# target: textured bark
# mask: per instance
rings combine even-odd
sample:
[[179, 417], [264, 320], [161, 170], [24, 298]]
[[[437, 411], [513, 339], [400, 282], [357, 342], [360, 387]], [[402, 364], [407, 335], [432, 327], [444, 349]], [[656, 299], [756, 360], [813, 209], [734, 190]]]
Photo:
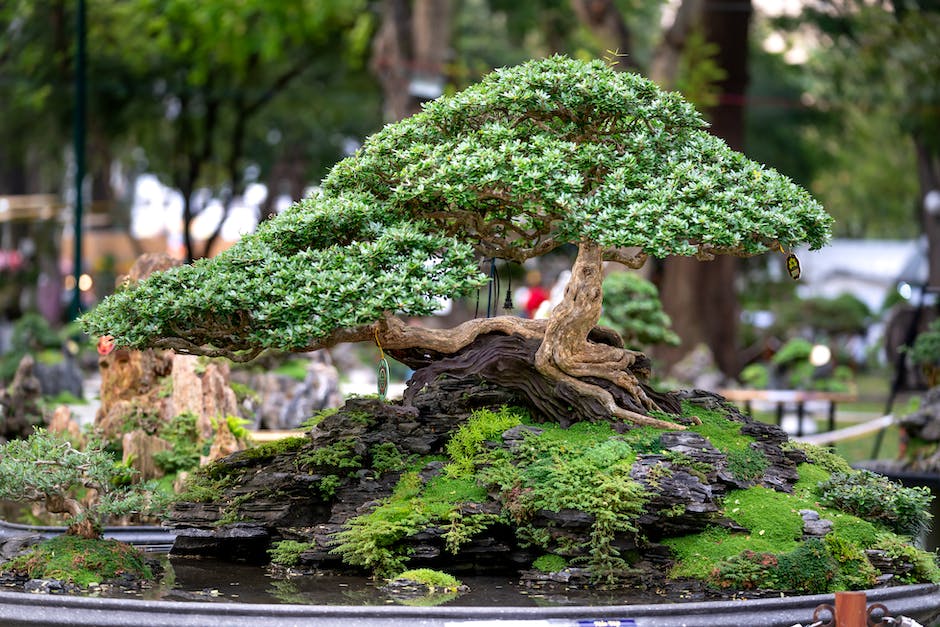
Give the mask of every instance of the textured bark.
[[[565, 427], [579, 421], [593, 421], [606, 418], [611, 413], [599, 394], [583, 394], [581, 388], [567, 381], [543, 374], [535, 367], [535, 357], [540, 345], [539, 340], [527, 340], [515, 335], [487, 334], [479, 337], [470, 345], [452, 356], [429, 360], [423, 351], [389, 351], [395, 358], [410, 366], [419, 368], [409, 382], [404, 397], [406, 404], [413, 404], [417, 396], [442, 377], [471, 380], [476, 378], [513, 394], [516, 403], [528, 406], [535, 418], [555, 422]], [[646, 411], [633, 396], [604, 379], [594, 378], [585, 383], [603, 390], [623, 408], [638, 413]], [[645, 395], [655, 397], [659, 407], [666, 411], [679, 412], [678, 403], [673, 399], [644, 388]], [[676, 428], [674, 424], [657, 420], [657, 426]]]
[[[572, 387], [581, 395], [591, 398], [601, 404], [605, 412], [621, 420], [667, 428], [677, 428], [675, 424], [653, 419], [641, 413], [658, 408], [640, 384], [640, 379], [649, 375], [648, 365], [641, 353], [591, 341], [588, 336], [599, 320], [602, 305], [603, 249], [594, 243], [582, 242], [563, 299], [553, 310], [541, 345], [535, 356], [536, 369], [543, 375]], [[622, 408], [607, 390], [588, 381], [589, 378], [605, 380], [624, 390], [635, 402], [637, 409]]]
[[603, 269], [603, 248], [591, 243], [582, 243], [564, 299], [555, 308], [548, 322], [507, 316], [473, 320], [446, 331], [406, 325], [391, 317], [375, 335], [385, 350], [417, 371], [406, 399], [410, 399], [427, 384], [443, 374], [458, 377], [477, 377], [518, 393], [542, 415], [566, 425], [579, 420], [613, 419], [663, 428], [682, 429], [677, 423], [652, 418], [647, 414], [652, 410], [677, 411], [675, 406], [657, 404], [642, 383], [649, 376], [649, 361], [640, 353], [625, 349], [619, 339], [612, 341], [612, 334], [595, 330], [601, 312]]

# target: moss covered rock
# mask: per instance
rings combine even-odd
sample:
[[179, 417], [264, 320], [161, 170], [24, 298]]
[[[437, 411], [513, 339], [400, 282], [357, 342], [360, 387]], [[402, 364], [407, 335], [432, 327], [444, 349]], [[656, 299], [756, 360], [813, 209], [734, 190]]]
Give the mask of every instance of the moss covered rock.
[[[206, 498], [176, 504], [169, 521], [181, 534], [174, 551], [225, 554], [250, 535], [259, 547], [286, 540], [309, 543], [296, 557], [296, 569], [359, 569], [387, 578], [408, 568], [431, 568], [456, 573], [553, 571], [552, 563], [579, 573], [577, 580], [650, 588], [678, 584], [710, 590], [716, 596], [749, 589], [809, 593], [872, 587], [877, 584], [940, 581], [940, 572], [932, 555], [914, 548], [905, 534], [929, 522], [929, 495], [856, 472], [826, 450], [792, 443], [778, 427], [752, 421], [716, 395], [697, 392], [672, 395], [690, 428], [681, 432], [607, 422], [578, 422], [566, 428], [538, 420], [506, 391], [445, 378], [419, 392], [411, 408], [360, 398], [318, 421], [306, 437], [234, 455], [200, 471], [192, 492]], [[875, 499], [885, 511], [869, 517], [858, 507]], [[571, 585], [570, 577], [538, 577]]]

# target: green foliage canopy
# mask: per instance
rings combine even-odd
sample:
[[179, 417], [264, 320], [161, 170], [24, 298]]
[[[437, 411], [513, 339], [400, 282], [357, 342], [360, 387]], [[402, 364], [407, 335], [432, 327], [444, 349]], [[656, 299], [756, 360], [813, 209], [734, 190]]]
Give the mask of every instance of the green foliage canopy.
[[[337, 164], [325, 181], [322, 194], [302, 201], [217, 258], [156, 275], [107, 300], [83, 320], [90, 333], [114, 335], [119, 345], [138, 347], [156, 344], [160, 338], [182, 338], [193, 345], [239, 350], [260, 347], [301, 350], [346, 340], [336, 332], [374, 323], [390, 312], [424, 316], [436, 309], [436, 298], [466, 294], [484, 281], [475, 261], [482, 255], [522, 261], [569, 243], [593, 241], [605, 248], [609, 259], [642, 261], [646, 255], [751, 255], [806, 243], [816, 249], [827, 242], [831, 219], [806, 192], [778, 173], [754, 163], [709, 134], [696, 110], [677, 94], [663, 92], [641, 76], [619, 72], [601, 61], [585, 62], [558, 56], [492, 72], [477, 85], [427, 104], [423, 111], [372, 136], [355, 155]], [[640, 257], [619, 252], [621, 247], [639, 247]]]
[[[111, 455], [99, 445], [92, 445], [84, 450], [76, 449], [60, 435], [39, 429], [26, 439], [12, 440], [0, 447], [0, 499], [15, 501], [34, 501], [47, 503], [64, 499], [74, 504], [77, 509], [69, 523], [74, 524], [89, 516], [97, 523], [96, 517], [103, 515], [122, 515], [150, 510], [142, 486], [127, 486], [133, 470], [119, 466]], [[98, 496], [91, 505], [82, 506], [77, 499], [77, 490], [94, 489]]]

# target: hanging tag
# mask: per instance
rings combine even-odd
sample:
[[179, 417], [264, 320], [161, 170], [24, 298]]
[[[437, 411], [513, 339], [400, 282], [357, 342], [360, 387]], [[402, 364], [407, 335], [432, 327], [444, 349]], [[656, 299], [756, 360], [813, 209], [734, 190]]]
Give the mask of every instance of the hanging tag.
[[798, 280], [801, 275], [801, 270], [800, 263], [795, 254], [791, 252], [786, 256], [786, 265], [788, 273], [793, 280]]
[[389, 365], [386, 359], [383, 357], [379, 362], [378, 368], [377, 385], [379, 396], [384, 400], [387, 394], [389, 382]]
[[389, 383], [389, 365], [385, 356], [378, 338], [378, 332], [376, 328], [375, 333], [375, 340], [380, 352], [380, 359], [378, 364], [377, 381], [377, 388], [379, 396], [384, 400], [386, 400]]

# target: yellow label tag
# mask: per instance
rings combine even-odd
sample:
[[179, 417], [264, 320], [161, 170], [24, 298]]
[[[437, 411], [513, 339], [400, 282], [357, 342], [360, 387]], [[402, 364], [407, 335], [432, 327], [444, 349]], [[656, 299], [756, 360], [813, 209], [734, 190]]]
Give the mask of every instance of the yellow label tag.
[[793, 280], [798, 280], [801, 275], [801, 270], [800, 263], [795, 254], [791, 252], [786, 256], [786, 265], [788, 273]]

